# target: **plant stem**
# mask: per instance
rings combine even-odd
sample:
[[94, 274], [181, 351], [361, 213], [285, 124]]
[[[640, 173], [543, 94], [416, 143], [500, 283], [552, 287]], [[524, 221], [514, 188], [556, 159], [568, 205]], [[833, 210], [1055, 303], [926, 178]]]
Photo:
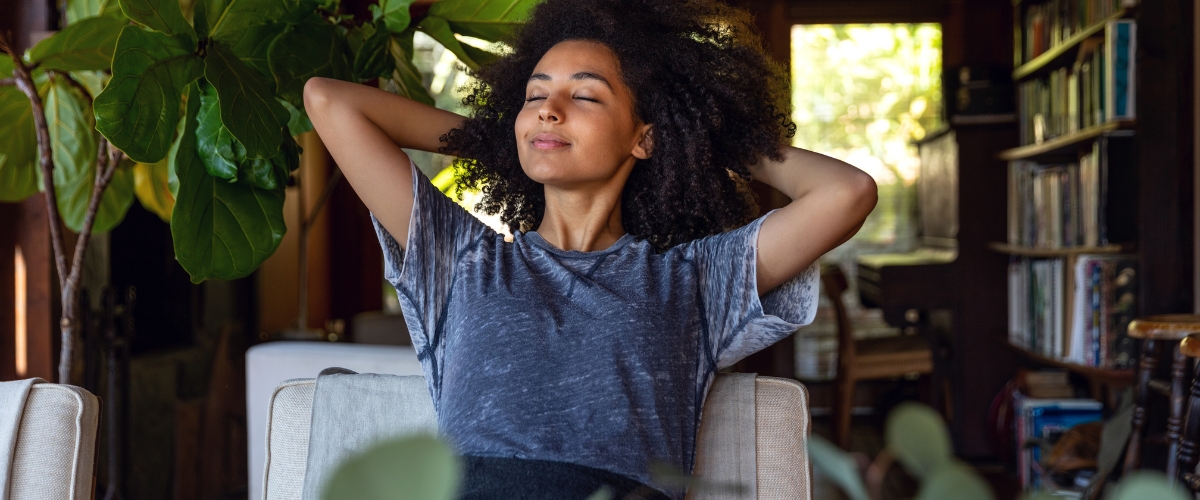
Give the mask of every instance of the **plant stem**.
[[[6, 36], [0, 36], [0, 48], [10, 56], [14, 63], [12, 81], [30, 101], [37, 137], [39, 153], [39, 166], [43, 179], [43, 186], [55, 263], [59, 281], [62, 311], [60, 321], [61, 341], [58, 382], [64, 384], [70, 384], [73, 365], [75, 331], [79, 324], [79, 288], [84, 258], [103, 194], [110, 182], [121, 159], [122, 153], [110, 148], [106, 139], [100, 139], [93, 191], [85, 215], [84, 223], [76, 243], [70, 269], [67, 268], [61, 216], [57, 204], [57, 197], [53, 181], [54, 166], [51, 143], [44, 105], [32, 77], [32, 71], [36, 66], [26, 65], [21, 57], [17, 56]], [[65, 73], [53, 72], [51, 76], [63, 78], [91, 102], [91, 97], [84, 87]]]

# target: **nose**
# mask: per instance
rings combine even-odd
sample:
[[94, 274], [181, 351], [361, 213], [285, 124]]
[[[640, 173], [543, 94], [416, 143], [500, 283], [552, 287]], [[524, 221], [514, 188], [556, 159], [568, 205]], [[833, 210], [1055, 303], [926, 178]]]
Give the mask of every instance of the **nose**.
[[540, 122], [559, 122], [563, 120], [562, 112], [556, 97], [552, 95], [543, 100], [538, 112]]

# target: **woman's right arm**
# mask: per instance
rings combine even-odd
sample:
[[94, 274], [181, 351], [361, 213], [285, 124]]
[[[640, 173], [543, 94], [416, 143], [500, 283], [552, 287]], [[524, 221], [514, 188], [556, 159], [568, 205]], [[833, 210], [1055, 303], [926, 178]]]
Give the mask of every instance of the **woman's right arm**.
[[441, 146], [440, 137], [460, 125], [465, 118], [454, 113], [442, 110], [369, 86], [319, 77], [308, 80], [304, 89], [304, 105], [314, 128], [348, 181], [367, 207], [380, 223], [403, 247], [406, 243], [413, 202], [412, 176], [409, 157], [400, 148], [407, 148], [436, 152]]

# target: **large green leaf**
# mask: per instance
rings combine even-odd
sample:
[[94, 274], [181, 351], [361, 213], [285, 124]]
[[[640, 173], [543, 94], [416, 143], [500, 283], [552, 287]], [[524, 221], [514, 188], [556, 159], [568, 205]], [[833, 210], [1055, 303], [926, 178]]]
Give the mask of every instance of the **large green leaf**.
[[378, 4], [369, 5], [374, 15], [375, 19], [383, 19], [388, 30], [393, 33], [399, 33], [406, 29], [412, 20], [409, 11], [410, 7], [414, 0], [379, 0]]
[[177, 259], [196, 283], [212, 278], [229, 280], [247, 276], [276, 250], [286, 230], [283, 215], [284, 189], [265, 190], [242, 183], [231, 183], [209, 176], [196, 152], [195, 134], [200, 101], [194, 84], [189, 96], [184, 130], [171, 152], [172, 166], [178, 177], [179, 185], [175, 208], [172, 214], [171, 231]]
[[810, 436], [807, 448], [812, 461], [813, 468], [833, 482], [852, 500], [869, 500], [856, 460], [833, 444], [818, 436]]
[[924, 479], [918, 492], [917, 500], [942, 500], [946, 499], [963, 500], [994, 500], [994, 494], [987, 483], [970, 467], [963, 463], [953, 460], [941, 464]]
[[[46, 117], [52, 144], [52, 155], [54, 162], [53, 178], [59, 211], [66, 226], [77, 233], [83, 228], [88, 206], [94, 192], [94, 186], [97, 173], [97, 142], [88, 101], [66, 82], [58, 78], [53, 78], [42, 88]], [[131, 204], [133, 196], [133, 180], [131, 171], [126, 168], [118, 168], [108, 186], [103, 193], [92, 229], [95, 233], [107, 232], [119, 224]]]
[[230, 44], [241, 38], [246, 30], [264, 25], [293, 23], [299, 21], [315, 11], [318, 3], [312, 0], [195, 0], [204, 4], [204, 16], [208, 25], [203, 30], [212, 38]]
[[376, 78], [389, 76], [394, 68], [394, 62], [389, 53], [388, 46], [390, 39], [390, 34], [383, 25], [382, 21], [376, 21], [375, 25], [366, 24], [361, 27], [362, 35], [362, 40], [355, 52], [352, 71], [355, 78], [359, 80], [368, 80]]
[[122, 17], [118, 0], [68, 0], [66, 12], [67, 24], [70, 25], [87, 18], [103, 15], [117, 15]]
[[297, 107], [286, 101], [281, 99], [280, 104], [288, 111], [289, 119], [287, 127], [290, 135], [294, 136], [298, 136], [313, 129], [313, 125], [303, 108]]
[[258, 73], [247, 66], [222, 46], [214, 42], [209, 44], [204, 73], [206, 79], [216, 90], [219, 100], [222, 124], [245, 146], [247, 156], [251, 158], [269, 158], [279, 151], [282, 140], [281, 130], [285, 129], [288, 119], [287, 112], [276, 100], [271, 88], [271, 83]]
[[321, 496], [322, 500], [449, 500], [455, 497], [462, 475], [462, 467], [450, 447], [433, 436], [415, 435], [396, 439], [376, 445], [363, 453], [345, 460], [334, 473]]
[[298, 108], [303, 106], [303, 86], [311, 77], [325, 77], [345, 80], [350, 77], [350, 63], [347, 58], [345, 42], [335, 26], [317, 19], [289, 26], [272, 43], [270, 53], [270, 69], [275, 81], [276, 94]]
[[26, 57], [29, 62], [39, 64], [43, 68], [69, 71], [86, 70], [106, 70], [110, 68], [118, 36], [127, 22], [114, 16], [102, 16], [84, 19], [65, 28], [40, 42], [30, 50]]
[[438, 17], [448, 21], [454, 32], [489, 41], [501, 41], [507, 39], [516, 27], [526, 20], [532, 10], [542, 0], [442, 0], [433, 4], [429, 11], [429, 15]]
[[885, 436], [888, 447], [907, 471], [916, 477], [926, 479], [936, 470], [952, 459], [951, 441], [947, 430], [940, 416], [929, 407], [915, 403], [905, 403], [895, 408], [887, 418]]
[[222, 125], [217, 95], [212, 87], [203, 85], [200, 92], [200, 104], [196, 134], [197, 152], [209, 175], [231, 182], [237, 180], [238, 162], [237, 156], [234, 151], [234, 145], [237, 141], [226, 127]]
[[[37, 157], [38, 158], [36, 135], [30, 103], [24, 94], [15, 87], [0, 87], [0, 201], [11, 202], [19, 201], [38, 191]], [[0, 60], [0, 66], [8, 59], [4, 55]]]
[[290, 135], [281, 130], [282, 146], [277, 153], [266, 159], [258, 159], [248, 158], [244, 146], [222, 125], [217, 96], [210, 86], [203, 86], [200, 93], [200, 108], [198, 112], [197, 139], [197, 152], [209, 175], [231, 182], [243, 182], [265, 189], [277, 189], [285, 186], [289, 172], [298, 166], [298, 147]]
[[391, 81], [395, 93], [432, 106], [436, 103], [424, 86], [422, 76], [411, 60], [413, 30], [406, 30], [405, 32], [395, 36], [388, 46], [395, 63]]
[[1111, 500], [1186, 500], [1194, 497], [1190, 494], [1185, 494], [1183, 490], [1175, 485], [1162, 473], [1155, 471], [1136, 471], [1121, 480], [1111, 491], [1107, 498]]
[[221, 43], [227, 47], [243, 62], [268, 79], [273, 89], [274, 82], [270, 65], [270, 50], [274, 42], [288, 25], [284, 23], [248, 25], [236, 34], [231, 34]]
[[110, 80], [112, 76], [106, 71], [95, 70], [91, 71], [73, 71], [68, 74], [88, 90], [89, 94], [93, 97], [99, 95]]
[[[446, 20], [435, 16], [428, 16], [417, 27], [427, 34], [452, 53], [462, 62], [472, 70], [478, 70], [482, 64], [489, 62], [494, 56], [489, 59], [485, 59], [489, 54], [485, 51], [462, 44], [454, 35], [450, 25]], [[477, 61], [477, 57], [485, 60]]]
[[172, 35], [185, 35], [194, 39], [196, 34], [192, 27], [185, 18], [182, 11], [178, 0], [119, 0], [123, 13], [132, 20], [153, 30]]
[[135, 26], [127, 26], [121, 31], [113, 61], [113, 79], [95, 100], [96, 127], [109, 141], [136, 162], [153, 163], [163, 158], [171, 145], [179, 115], [179, 106], [181, 94], [186, 85], [200, 77], [204, 71], [204, 61], [192, 53], [195, 49], [179, 38], [144, 30]]

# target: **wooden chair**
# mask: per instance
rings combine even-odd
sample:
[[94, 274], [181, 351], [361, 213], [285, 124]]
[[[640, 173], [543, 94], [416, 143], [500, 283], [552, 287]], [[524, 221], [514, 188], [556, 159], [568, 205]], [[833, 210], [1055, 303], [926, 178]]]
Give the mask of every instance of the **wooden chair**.
[[[1197, 452], [1200, 445], [1200, 377], [1193, 375], [1188, 406], [1177, 456], [1181, 482], [1194, 493], [1200, 492], [1200, 477], [1194, 471], [1200, 456]], [[1193, 333], [1188, 335], [1180, 342], [1179, 351], [1185, 356], [1192, 359], [1193, 367], [1200, 358], [1200, 333]]]
[[904, 335], [865, 339], [855, 339], [854, 331], [843, 300], [843, 295], [847, 288], [847, 278], [839, 266], [832, 265], [822, 267], [822, 284], [835, 310], [838, 334], [838, 362], [835, 393], [835, 402], [832, 416], [835, 438], [838, 445], [844, 449], [849, 449], [850, 424], [856, 386], [859, 381], [882, 379], [912, 374], [929, 374], [933, 372], [933, 353], [925, 338], [915, 335]]
[[[1129, 324], [1128, 336], [1142, 341], [1135, 391], [1131, 433], [1123, 469], [1128, 473], [1140, 467], [1141, 455], [1148, 397], [1151, 391], [1170, 397], [1166, 441], [1169, 446], [1165, 473], [1172, 479], [1179, 477], [1184, 408], [1184, 385], [1187, 369], [1187, 355], [1182, 347], [1183, 341], [1189, 334], [1200, 333], [1200, 316], [1179, 314], [1150, 316], [1136, 319]], [[1158, 351], [1165, 342], [1171, 353], [1171, 379], [1166, 381], [1153, 378], [1158, 362]], [[1195, 463], [1195, 444], [1188, 446], [1186, 462]], [[1192, 393], [1196, 393], [1197, 389], [1193, 383]]]

